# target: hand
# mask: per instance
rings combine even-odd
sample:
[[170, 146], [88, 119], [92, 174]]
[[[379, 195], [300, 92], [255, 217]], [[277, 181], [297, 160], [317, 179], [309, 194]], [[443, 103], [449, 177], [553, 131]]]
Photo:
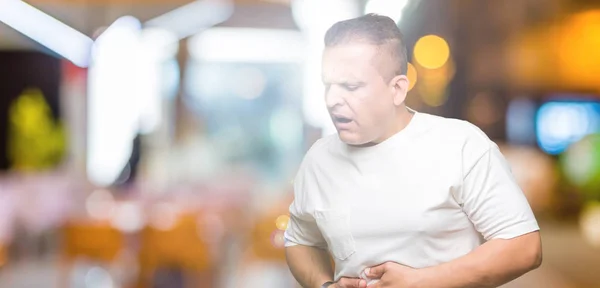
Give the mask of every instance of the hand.
[[327, 288], [367, 288], [367, 283], [364, 279], [343, 277], [334, 284], [331, 285]]
[[418, 270], [393, 262], [386, 262], [386, 263], [367, 269], [365, 273], [369, 279], [379, 279], [378, 282], [368, 286], [368, 288], [412, 288], [417, 287], [418, 279]]

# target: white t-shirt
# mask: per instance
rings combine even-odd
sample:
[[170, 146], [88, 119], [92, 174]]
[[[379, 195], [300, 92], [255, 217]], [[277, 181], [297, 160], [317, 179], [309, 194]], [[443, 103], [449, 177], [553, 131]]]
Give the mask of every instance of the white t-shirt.
[[344, 144], [336, 134], [318, 140], [306, 154], [294, 182], [295, 198], [290, 207], [290, 221], [285, 234], [286, 246], [301, 245], [320, 247], [329, 250], [335, 262], [335, 281], [342, 277], [360, 277], [365, 268], [391, 261], [415, 268], [429, 267], [453, 260], [467, 254], [487, 240], [513, 238], [540, 229], [524, 194], [518, 186], [506, 161], [496, 145], [477, 127], [467, 122], [417, 112], [406, 128], [378, 145], [365, 148], [357, 148]]

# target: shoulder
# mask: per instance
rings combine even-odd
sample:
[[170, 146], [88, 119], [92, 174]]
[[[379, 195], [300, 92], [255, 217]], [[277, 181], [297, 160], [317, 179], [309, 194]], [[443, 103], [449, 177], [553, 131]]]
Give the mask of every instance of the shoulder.
[[323, 137], [314, 142], [305, 154], [303, 162], [314, 163], [327, 158], [332, 157], [330, 156], [336, 152], [339, 152], [339, 139], [337, 134], [332, 134]]
[[483, 153], [492, 147], [496, 145], [479, 127], [465, 120], [425, 114], [431, 127], [439, 133], [443, 134], [446, 143], [462, 150], [465, 149], [471, 152], [479, 152]]
[[441, 144], [434, 144], [446, 155], [461, 165], [461, 169], [464, 173], [468, 173], [475, 164], [490, 151], [499, 147], [489, 138], [485, 132], [475, 125], [467, 121], [463, 120], [432, 115], [427, 114], [426, 116], [429, 129], [435, 136], [435, 142]]
[[314, 142], [305, 154], [305, 155], [298, 169], [294, 182], [298, 184], [302, 183], [307, 184], [313, 183], [327, 174], [326, 172], [336, 165], [334, 164], [339, 162], [338, 155], [340, 152], [340, 141], [336, 133], [332, 135], [326, 136]]
[[319, 189], [318, 181], [319, 175], [323, 175], [323, 166], [322, 162], [330, 157], [334, 147], [337, 135], [331, 135], [319, 139], [313, 143], [306, 153], [298, 169], [293, 181], [294, 200], [290, 207], [290, 212], [298, 217], [306, 220], [314, 209], [314, 202], [317, 201]]

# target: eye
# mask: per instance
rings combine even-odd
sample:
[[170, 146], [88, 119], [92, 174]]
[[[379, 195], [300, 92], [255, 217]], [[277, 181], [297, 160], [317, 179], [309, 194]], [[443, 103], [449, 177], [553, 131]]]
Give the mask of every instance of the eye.
[[352, 92], [352, 91], [356, 91], [356, 90], [361, 87], [357, 85], [345, 84], [340, 85], [346, 90]]

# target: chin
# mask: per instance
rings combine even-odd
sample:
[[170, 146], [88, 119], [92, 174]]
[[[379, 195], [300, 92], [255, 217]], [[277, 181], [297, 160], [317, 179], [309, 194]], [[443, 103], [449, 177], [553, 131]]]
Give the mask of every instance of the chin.
[[341, 141], [349, 145], [358, 146], [363, 145], [369, 142], [363, 139], [358, 135], [355, 134], [348, 131], [339, 131], [338, 134]]

